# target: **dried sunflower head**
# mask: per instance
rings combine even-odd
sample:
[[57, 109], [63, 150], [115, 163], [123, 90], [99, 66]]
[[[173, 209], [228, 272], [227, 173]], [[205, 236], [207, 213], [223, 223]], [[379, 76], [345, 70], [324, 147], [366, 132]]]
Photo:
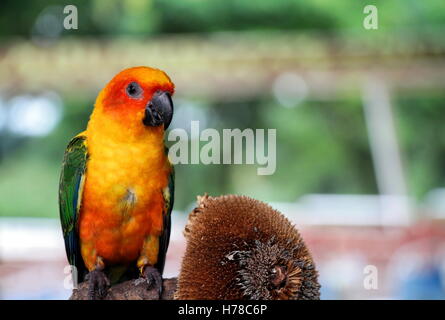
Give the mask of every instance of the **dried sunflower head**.
[[185, 229], [187, 245], [178, 280], [178, 288], [174, 298], [181, 299], [319, 299], [320, 286], [317, 281], [318, 275], [311, 256], [304, 242], [296, 229], [282, 214], [263, 202], [244, 196], [231, 195], [212, 198], [208, 196], [198, 197], [198, 205], [189, 216], [189, 221]]

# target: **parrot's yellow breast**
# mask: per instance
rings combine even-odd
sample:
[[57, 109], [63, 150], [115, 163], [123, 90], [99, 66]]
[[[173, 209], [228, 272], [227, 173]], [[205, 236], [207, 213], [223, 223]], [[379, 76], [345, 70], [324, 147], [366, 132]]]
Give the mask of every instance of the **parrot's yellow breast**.
[[[88, 149], [89, 155], [79, 221], [82, 257], [98, 256], [108, 263], [125, 263], [137, 260], [142, 248], [144, 240], [149, 236], [158, 236], [162, 230], [164, 203], [163, 190], [167, 185], [171, 168], [164, 150], [163, 139], [163, 130], [147, 132], [147, 136], [125, 142], [113, 138], [113, 131], [108, 128], [105, 135], [95, 131], [87, 133]], [[92, 268], [96, 261], [85, 261], [88, 268]]]

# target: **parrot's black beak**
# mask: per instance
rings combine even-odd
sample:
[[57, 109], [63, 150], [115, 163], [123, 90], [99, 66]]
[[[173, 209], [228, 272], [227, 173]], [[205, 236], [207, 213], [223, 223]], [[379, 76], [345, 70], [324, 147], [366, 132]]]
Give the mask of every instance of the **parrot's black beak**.
[[146, 126], [156, 127], [164, 124], [164, 129], [168, 128], [171, 122], [173, 114], [173, 103], [170, 94], [167, 92], [161, 91], [157, 91], [153, 96], [151, 100], [147, 105], [145, 109], [145, 115], [142, 123]]

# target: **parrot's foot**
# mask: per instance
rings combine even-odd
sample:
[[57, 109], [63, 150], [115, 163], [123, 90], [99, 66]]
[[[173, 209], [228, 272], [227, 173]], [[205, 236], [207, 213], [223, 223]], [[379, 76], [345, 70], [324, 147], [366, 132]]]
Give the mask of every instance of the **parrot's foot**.
[[104, 298], [106, 294], [107, 290], [110, 285], [110, 282], [106, 275], [105, 275], [103, 271], [99, 270], [96, 269], [88, 273], [87, 278], [88, 282], [89, 280], [88, 296], [90, 300], [95, 300]]
[[143, 271], [142, 275], [145, 279], [148, 285], [148, 289], [154, 288], [158, 290], [159, 298], [161, 298], [162, 292], [162, 286], [163, 284], [162, 277], [159, 271], [154, 267], [150, 266], [146, 266]]

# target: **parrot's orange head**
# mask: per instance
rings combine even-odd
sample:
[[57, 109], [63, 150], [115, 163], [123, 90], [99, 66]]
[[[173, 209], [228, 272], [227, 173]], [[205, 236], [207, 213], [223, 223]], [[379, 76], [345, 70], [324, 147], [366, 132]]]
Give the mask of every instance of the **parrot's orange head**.
[[107, 118], [112, 117], [114, 121], [134, 130], [139, 131], [149, 128], [162, 128], [167, 129], [172, 119], [173, 113], [173, 104], [171, 98], [174, 92], [174, 85], [166, 74], [160, 70], [147, 67], [134, 67], [122, 71], [115, 76], [100, 93], [96, 101], [94, 113], [99, 113]]

